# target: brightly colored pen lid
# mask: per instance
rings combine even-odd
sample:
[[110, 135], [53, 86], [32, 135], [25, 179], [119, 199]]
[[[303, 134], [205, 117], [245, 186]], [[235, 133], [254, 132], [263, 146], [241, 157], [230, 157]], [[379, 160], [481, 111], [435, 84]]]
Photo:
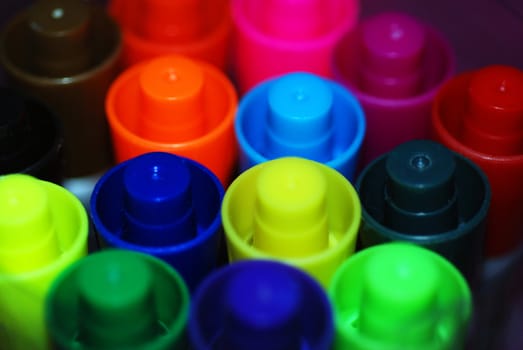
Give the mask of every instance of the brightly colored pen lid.
[[472, 310], [471, 292], [465, 280], [455, 267], [438, 254], [419, 246], [403, 243], [388, 243], [365, 249], [352, 256], [338, 269], [331, 282], [329, 293], [334, 310], [336, 335], [333, 349], [377, 350], [463, 350]]
[[486, 175], [476, 165], [466, 158], [433, 141], [425, 140], [415, 140], [401, 144], [388, 153], [380, 157], [366, 167], [359, 176], [356, 185], [362, 204], [362, 226], [359, 236], [363, 248], [394, 240], [416, 243], [439, 253], [456, 265], [471, 284], [479, 281], [482, 266], [487, 215], [491, 197], [490, 187]]
[[112, 85], [107, 95], [106, 106], [116, 159], [120, 162], [144, 153], [156, 151], [167, 152], [190, 158], [206, 166], [218, 176], [224, 185], [230, 180], [237, 159], [237, 145], [234, 137], [233, 122], [237, 104], [237, 96], [232, 84], [225, 75], [216, 68], [208, 64], [177, 55], [169, 55], [156, 58], [133, 66], [120, 75]]
[[193, 349], [198, 350], [210, 349], [223, 350], [298, 350], [302, 349], [315, 350], [330, 350], [333, 338], [333, 323], [331, 306], [324, 290], [315, 280], [300, 270], [279, 262], [265, 260], [234, 262], [212, 274], [203, 282], [194, 295], [188, 327], [189, 338]]
[[96, 185], [91, 198], [91, 216], [102, 247], [114, 247], [139, 251], [163, 259], [174, 267], [182, 276], [192, 290], [216, 265], [218, 261], [221, 230], [220, 208], [224, 190], [217, 177], [202, 165], [189, 159], [166, 153], [156, 152], [146, 154], [133, 158], [114, 167], [104, 174]]
[[361, 208], [357, 193], [347, 179], [337, 171], [323, 164], [302, 158], [285, 157], [262, 163], [251, 168], [239, 175], [225, 192], [221, 211], [230, 262], [245, 259], [271, 258], [287, 262], [308, 272], [326, 287], [334, 271], [354, 250], [361, 217]]
[[242, 171], [256, 164], [272, 159], [284, 156], [297, 156], [321, 162], [337, 170], [350, 180], [354, 177], [360, 149], [365, 135], [365, 119], [361, 106], [354, 96], [340, 85], [310, 73], [297, 72], [287, 74], [261, 83], [244, 95], [240, 101], [235, 121], [235, 130], [239, 145], [240, 155], [240, 170]]
[[455, 61], [451, 47], [439, 32], [415, 18], [403, 13], [385, 12], [367, 18], [360, 22], [356, 29], [340, 40], [335, 49], [332, 62], [335, 79], [354, 93], [362, 105], [367, 119], [367, 133], [362, 152], [362, 166], [366, 165], [377, 157], [406, 141], [428, 137], [430, 128], [430, 111], [432, 102], [437, 91], [443, 82], [450, 78], [454, 71]]
[[234, 74], [241, 92], [245, 92], [265, 79], [295, 71], [306, 71], [326, 77], [331, 77], [331, 59], [335, 45], [341, 38], [353, 28], [359, 16], [359, 1], [351, 0], [231, 0], [231, 8], [235, 30], [235, 37], [233, 51]]
[[47, 344], [45, 332], [44, 315], [44, 298], [52, 281], [67, 267], [87, 253], [88, 218], [84, 207], [74, 195], [58, 185], [23, 174], [13, 174], [0, 177], [0, 291], [0, 344], [5, 348], [14, 350], [45, 349]]
[[227, 67], [230, 37], [232, 29], [232, 22], [230, 17], [229, 0], [109, 0], [108, 9], [122, 27], [124, 45], [122, 59], [124, 67], [162, 55], [175, 53], [185, 55], [192, 58], [209, 62], [224, 71]]
[[42, 105], [33, 100], [25, 98], [13, 90], [6, 88], [0, 88], [0, 104], [3, 108], [0, 112], [0, 175], [12, 173], [24, 173], [48, 181], [60, 184], [63, 177], [63, 133], [61, 125], [54, 115]]
[[460, 74], [444, 85], [437, 96], [434, 104], [432, 121], [435, 139], [457, 152], [472, 160], [487, 174], [492, 190], [492, 199], [487, 226], [487, 239], [486, 250], [488, 256], [498, 256], [514, 251], [523, 240], [523, 187], [520, 182], [523, 178], [523, 72], [515, 67], [501, 66], [489, 66], [481, 69]]
[[167, 350], [184, 348], [185, 341], [185, 329], [189, 311], [189, 292], [182, 278], [174, 269], [162, 261], [150, 256], [132, 251], [111, 249], [90, 255], [73, 265], [58, 277], [51, 288], [46, 301], [46, 321], [48, 326], [51, 344], [56, 349], [134, 349]]
[[110, 83], [116, 75], [117, 63], [121, 48], [119, 28], [102, 7], [79, 0], [39, 0], [17, 15], [8, 23], [0, 39], [0, 61], [4, 68], [10, 84], [27, 95], [37, 99], [49, 108], [58, 118], [63, 126], [65, 144], [64, 151], [64, 170], [66, 178], [78, 178], [88, 176], [106, 169], [113, 163], [108, 129], [104, 111], [104, 103], [105, 95]]

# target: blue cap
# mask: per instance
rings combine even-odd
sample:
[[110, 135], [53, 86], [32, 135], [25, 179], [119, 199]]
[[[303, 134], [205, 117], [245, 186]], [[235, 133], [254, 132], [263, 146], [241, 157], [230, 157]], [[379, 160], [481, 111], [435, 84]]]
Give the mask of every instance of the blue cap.
[[193, 289], [217, 263], [221, 228], [220, 208], [224, 190], [217, 177], [202, 165], [192, 160], [167, 153], [157, 152], [142, 155], [123, 162], [109, 170], [97, 183], [91, 197], [91, 216], [102, 245], [138, 251], [161, 258], [178, 270], [189, 286]]
[[264, 349], [281, 350], [306, 349], [311, 350], [330, 349], [333, 339], [333, 323], [331, 307], [325, 292], [317, 282], [300, 270], [280, 262], [264, 260], [248, 260], [234, 263], [223, 268], [207, 278], [199, 287], [193, 298], [191, 314], [188, 327], [189, 337], [194, 349], [218, 349], [237, 350], [241, 349], [260, 350]]
[[339, 84], [310, 73], [299, 72], [286, 74], [259, 84], [245, 95], [240, 101], [235, 122], [235, 130], [240, 148], [240, 170], [243, 171], [252, 166], [268, 160], [286, 156], [297, 156], [324, 163], [339, 171], [351, 181], [354, 175], [357, 161], [365, 133], [365, 120], [362, 108], [354, 96]]

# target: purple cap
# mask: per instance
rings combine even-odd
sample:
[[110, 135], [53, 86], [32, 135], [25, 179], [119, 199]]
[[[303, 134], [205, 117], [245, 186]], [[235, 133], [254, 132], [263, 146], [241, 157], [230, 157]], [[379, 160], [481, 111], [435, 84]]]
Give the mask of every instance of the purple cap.
[[189, 323], [189, 336], [194, 349], [223, 349], [232, 350], [243, 349], [258, 350], [329, 349], [333, 339], [333, 324], [331, 307], [324, 291], [318, 283], [302, 271], [283, 263], [272, 261], [258, 260], [237, 262], [219, 270], [204, 281], [194, 295], [191, 316]]

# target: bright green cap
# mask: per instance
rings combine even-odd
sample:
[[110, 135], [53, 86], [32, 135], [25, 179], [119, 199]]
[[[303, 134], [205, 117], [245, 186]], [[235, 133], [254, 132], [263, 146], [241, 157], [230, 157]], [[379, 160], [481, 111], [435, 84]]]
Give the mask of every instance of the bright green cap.
[[437, 254], [424, 248], [406, 243], [389, 243], [368, 248], [358, 253], [346, 261], [338, 270], [333, 278], [329, 291], [335, 309], [336, 335], [336, 350], [344, 348], [373, 350], [404, 349], [459, 349], [462, 345], [472, 308], [470, 291], [464, 279], [453, 265]]
[[51, 214], [48, 195], [44, 182], [28, 175], [18, 174], [13, 174], [0, 177], [0, 273], [19, 273], [33, 271], [51, 263], [59, 257], [61, 253]]
[[132, 251], [116, 250], [107, 250], [87, 257], [63, 274], [55, 284], [48, 299], [47, 315], [53, 341], [61, 348], [72, 348], [74, 343], [82, 349], [111, 348], [169, 349], [179, 345], [183, 338], [183, 333], [188, 315], [189, 296], [187, 288], [179, 275], [172, 268], [156, 258]]

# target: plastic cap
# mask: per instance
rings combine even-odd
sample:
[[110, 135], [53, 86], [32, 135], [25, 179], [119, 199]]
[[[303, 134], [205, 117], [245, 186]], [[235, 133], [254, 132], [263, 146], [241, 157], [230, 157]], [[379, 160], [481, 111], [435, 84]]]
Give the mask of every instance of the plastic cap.
[[324, 11], [322, 11], [325, 5], [322, 0], [267, 0], [263, 2], [263, 6], [253, 8], [251, 15], [259, 21], [260, 30], [267, 35], [289, 40], [296, 40], [312, 38], [322, 35], [326, 29], [328, 23], [326, 23], [326, 17], [322, 15]]
[[286, 269], [272, 269], [269, 274], [259, 268], [252, 271], [244, 270], [232, 276], [226, 289], [225, 301], [227, 309], [227, 320], [224, 331], [224, 342], [228, 343], [227, 349], [242, 349], [251, 348], [254, 340], [256, 340], [256, 348], [263, 349], [299, 349], [300, 337], [298, 325], [300, 321], [301, 309], [303, 307], [302, 292], [299, 284]]
[[51, 77], [60, 77], [78, 74], [86, 70], [92, 64], [91, 50], [89, 46], [91, 23], [91, 14], [89, 5], [81, 1], [47, 0], [37, 2], [28, 9], [27, 19], [31, 35], [31, 42], [34, 52], [31, 56], [35, 70], [40, 74]]
[[364, 68], [361, 72], [361, 87], [365, 92], [382, 97], [393, 98], [409, 97], [417, 94], [421, 88], [421, 66], [426, 43], [425, 30], [423, 26], [414, 19], [409, 16], [397, 13], [388, 13], [375, 16], [368, 20], [363, 22], [361, 30], [363, 54], [362, 63]]
[[374, 350], [403, 348], [439, 350], [453, 348], [462, 348], [471, 314], [472, 308], [471, 292], [465, 280], [452, 264], [436, 253], [424, 248], [409, 243], [386, 243], [362, 250], [346, 261], [336, 272], [329, 289], [329, 295], [334, 308], [337, 334], [334, 349]]
[[188, 318], [189, 298], [188, 290], [178, 273], [169, 266], [157, 259], [147, 255], [127, 250], [106, 250], [88, 256], [70, 267], [55, 281], [49, 293], [46, 312], [48, 328], [53, 344], [59, 348], [85, 347], [90, 348], [144, 348], [155, 350], [178, 348]]
[[143, 116], [140, 120], [141, 124], [140, 132], [141, 136], [162, 142], [182, 142], [196, 138], [204, 134], [203, 90], [205, 82], [203, 71], [196, 63], [189, 59], [179, 56], [168, 56], [149, 61], [140, 74], [139, 82], [142, 94], [142, 100]]
[[329, 161], [332, 157], [332, 147], [331, 142], [333, 137], [331, 128], [333, 123], [331, 111], [333, 103], [333, 96], [330, 87], [323, 79], [312, 74], [304, 73], [291, 73], [283, 76], [276, 80], [269, 89], [267, 98], [269, 107], [266, 147], [268, 156], [272, 158], [290, 154], [298, 156], [305, 156], [310, 159], [318, 161]]
[[2, 271], [6, 273], [19, 273], [31, 271], [47, 265], [57, 259], [61, 254], [60, 246], [55, 233], [46, 191], [40, 181], [28, 175], [13, 174], [0, 177], [0, 225], [0, 266]]
[[426, 258], [423, 251], [397, 248], [384, 251], [369, 258], [363, 272], [362, 305], [360, 311], [359, 328], [362, 334], [371, 338], [375, 338], [385, 341], [395, 341], [401, 331], [402, 341], [409, 343], [419, 343], [430, 342], [435, 337], [437, 316], [436, 312], [438, 292], [440, 285], [440, 275], [437, 264]]
[[499, 155], [506, 155], [521, 154], [523, 150], [523, 101], [521, 97], [523, 92], [523, 71], [513, 67], [505, 66], [489, 66], [474, 73], [470, 81], [468, 91], [468, 108], [463, 129], [463, 142], [469, 146], [482, 152]]
[[242, 349], [261, 350], [269, 349], [280, 350], [297, 350], [306, 348], [312, 350], [329, 349], [332, 341], [332, 316], [330, 306], [323, 290], [312, 278], [301, 271], [282, 263], [264, 260], [239, 262], [226, 266], [206, 279], [194, 295], [189, 330], [192, 348], [199, 350], [212, 348], [217, 349], [238, 350]]
[[386, 177], [385, 192], [386, 200], [384, 224], [393, 229], [403, 233], [425, 234], [446, 232], [456, 228], [458, 223], [457, 198], [455, 180], [456, 165], [454, 154], [444, 146], [428, 140], [416, 140], [401, 144], [387, 154], [385, 165]]
[[256, 185], [257, 196], [254, 223], [253, 246], [263, 251], [279, 257], [294, 257], [305, 256], [319, 252], [327, 248], [329, 239], [327, 224], [326, 197], [327, 183], [321, 171], [312, 163], [293, 158], [282, 161], [275, 160], [267, 164], [261, 172]]
[[77, 279], [79, 294], [80, 327], [79, 334], [81, 341], [93, 346], [100, 344], [107, 345], [111, 344], [121, 346], [139, 344], [158, 335], [159, 331], [154, 308], [150, 307], [153, 302], [152, 275], [147, 263], [141, 260], [135, 255], [120, 255], [117, 259], [110, 254], [100, 256], [96, 259], [91, 260], [89, 264], [82, 264], [77, 271]]
[[137, 32], [141, 34], [144, 38], [152, 39], [157, 42], [169, 44], [189, 42], [196, 40], [205, 33], [206, 25], [204, 21], [205, 17], [201, 16], [200, 12], [202, 7], [205, 6], [204, 1], [198, 0], [179, 0], [175, 1], [167, 0], [139, 0], [139, 11], [140, 19], [133, 23], [136, 27]]
[[154, 153], [135, 158], [133, 162], [128, 163], [123, 175], [125, 197], [124, 202], [124, 210], [126, 222], [123, 234], [128, 241], [138, 244], [150, 246], [165, 246], [179, 244], [191, 240], [196, 234], [196, 225], [192, 205], [191, 173], [181, 158], [164, 153]]

